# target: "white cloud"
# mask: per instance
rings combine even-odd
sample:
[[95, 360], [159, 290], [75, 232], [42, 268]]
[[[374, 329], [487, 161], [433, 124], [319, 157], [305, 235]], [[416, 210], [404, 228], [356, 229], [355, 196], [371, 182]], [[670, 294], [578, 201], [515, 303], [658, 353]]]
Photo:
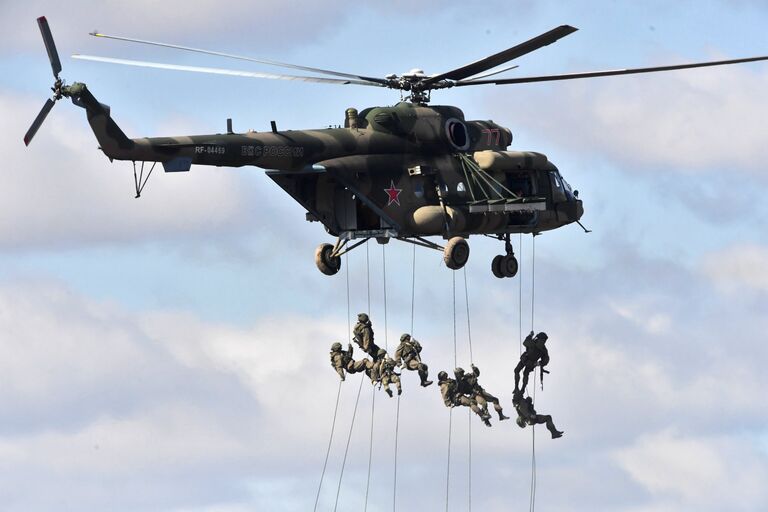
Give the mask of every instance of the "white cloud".
[[768, 461], [755, 454], [753, 447], [747, 442], [726, 438], [705, 438], [693, 436], [684, 436], [668, 430], [641, 437], [630, 447], [616, 451], [615, 458], [622, 468], [637, 482], [654, 495], [672, 497], [678, 505], [678, 510], [754, 510], [754, 504], [768, 498], [768, 488], [764, 485], [768, 477]]
[[702, 273], [722, 290], [730, 294], [738, 294], [748, 290], [768, 293], [768, 247], [751, 244], [744, 244], [729, 247], [709, 254], [704, 257], [700, 266]]
[[[36, 0], [28, 2], [4, 4], [4, 15], [0, 23], [0, 33], [7, 35], [3, 38], [4, 51], [12, 49], [39, 50], [44, 59], [43, 45], [35, 19], [43, 14], [47, 17], [60, 54], [81, 53], [84, 48], [76, 45], [93, 45], [93, 39], [86, 34], [95, 30], [117, 35], [129, 35], [163, 41], [177, 42], [181, 39], [187, 40], [191, 34], [198, 42], [207, 40], [212, 34], [220, 39], [227, 38], [231, 41], [249, 40], [254, 47], [264, 47], [278, 34], [290, 34], [285, 41], [304, 42], [327, 30], [331, 21], [344, 15], [343, 5], [338, 2], [319, 3], [308, 1], [288, 3], [271, 1], [254, 4], [243, 2], [224, 5], [212, 0], [198, 1], [191, 9], [187, 3], [178, 1], [154, 2], [150, 0], [139, 0], [128, 3], [117, 0], [108, 0], [100, 2], [76, 1], [65, 5]], [[152, 38], [147, 34], [156, 34]]]
[[5, 113], [0, 122], [0, 149], [4, 156], [4, 182], [0, 192], [0, 248], [10, 249], [36, 247], [70, 247], [81, 244], [137, 241], [226, 232], [243, 228], [249, 221], [249, 207], [255, 193], [241, 175], [196, 166], [188, 173], [165, 175], [160, 165], [155, 169], [141, 199], [134, 198], [132, 165], [128, 162], [111, 162], [100, 152], [81, 111], [64, 101], [56, 106], [28, 148], [24, 147], [21, 137], [41, 104], [0, 91], [0, 109]]
[[[765, 120], [768, 115], [768, 99], [763, 92], [768, 88], [768, 64], [756, 64], [623, 77], [578, 80], [571, 83], [556, 84], [525, 92], [525, 101], [514, 101], [510, 116], [535, 133], [537, 137], [556, 142], [584, 154], [593, 154], [605, 157], [630, 170], [648, 169], [658, 173], [660, 167], [676, 174], [715, 169], [727, 173], [745, 169], [760, 177], [768, 156], [768, 146], [765, 142]], [[654, 61], [681, 62], [686, 58], [660, 58]], [[725, 59], [733, 56], [712, 55], [712, 60]], [[511, 98], [507, 93], [495, 93], [495, 97]]]

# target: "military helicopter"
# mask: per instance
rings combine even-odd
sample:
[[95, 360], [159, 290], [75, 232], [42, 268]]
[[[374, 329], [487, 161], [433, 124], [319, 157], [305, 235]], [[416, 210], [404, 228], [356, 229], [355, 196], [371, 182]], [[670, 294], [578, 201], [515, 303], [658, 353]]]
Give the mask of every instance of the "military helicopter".
[[[266, 174], [306, 210], [306, 221], [319, 222], [337, 239], [335, 244], [323, 243], [316, 249], [315, 260], [320, 272], [331, 276], [341, 269], [341, 256], [372, 238], [382, 243], [395, 239], [442, 251], [446, 267], [460, 270], [467, 262], [470, 253], [466, 237], [483, 234], [503, 241], [505, 253], [492, 258], [491, 270], [496, 277], [514, 277], [519, 269], [509, 235], [516, 233], [536, 234], [581, 221], [583, 202], [548, 157], [538, 152], [508, 151], [513, 138], [510, 130], [491, 121], [467, 120], [459, 107], [429, 105], [432, 90], [491, 84], [501, 85], [656, 72], [768, 60], [768, 56], [640, 68], [514, 78], [490, 78], [517, 66], [496, 70], [500, 66], [554, 42], [578, 30], [565, 24], [493, 55], [441, 74], [427, 75], [420, 69], [378, 78], [94, 32], [93, 36], [214, 55], [319, 74], [326, 77], [273, 74], [78, 55], [72, 58], [134, 66], [250, 77], [378, 87], [400, 90], [404, 100], [393, 106], [346, 110], [342, 128], [279, 131], [272, 120], [270, 132], [233, 133], [230, 118], [224, 134], [129, 139], [112, 119], [109, 107], [99, 102], [83, 82], [66, 85], [59, 75], [62, 68], [46, 17], [39, 17], [38, 23], [54, 74], [53, 98], [48, 99], [23, 139], [28, 145], [57, 100], [65, 97], [86, 110], [87, 118], [104, 154], [110, 159], [133, 161], [137, 198], [158, 161], [166, 172], [188, 172], [192, 164], [236, 167], [251, 165], [267, 169]], [[426, 238], [434, 235], [448, 241], [443, 246]], [[145, 179], [144, 164], [153, 163]]]

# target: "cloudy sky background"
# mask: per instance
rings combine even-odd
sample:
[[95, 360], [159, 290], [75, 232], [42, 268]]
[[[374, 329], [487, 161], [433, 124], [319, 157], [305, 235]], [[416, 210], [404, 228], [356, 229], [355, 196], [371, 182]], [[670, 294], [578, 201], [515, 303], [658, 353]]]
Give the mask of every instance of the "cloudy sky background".
[[[315, 270], [312, 251], [331, 238], [258, 169], [194, 168], [189, 174], [153, 174], [141, 200], [133, 199], [131, 164], [109, 162], [99, 151], [81, 110], [61, 101], [27, 150], [21, 137], [44, 102], [52, 79], [35, 17], [48, 16], [68, 81], [85, 81], [129, 136], [219, 133], [232, 116], [235, 129], [312, 128], [342, 123], [344, 108], [394, 103], [398, 93], [365, 88], [215, 77], [117, 67], [72, 60], [72, 52], [232, 68], [236, 63], [89, 38], [92, 29], [376, 76], [422, 67], [430, 74], [471, 62], [567, 22], [582, 30], [519, 61], [515, 76], [641, 66], [768, 54], [765, 3], [742, 0], [659, 2], [435, 2], [263, 2], [255, 3], [184, 2], [4, 2], [0, 26], [0, 145], [3, 157], [0, 209], [0, 503], [9, 511], [79, 510], [218, 512], [311, 510], [330, 432], [338, 379], [327, 363], [328, 345], [347, 336], [346, 274], [349, 268], [352, 314], [367, 309], [366, 259], [370, 259], [372, 314], [378, 340], [385, 341], [381, 245], [352, 252], [342, 273], [330, 279]], [[573, 226], [536, 237], [535, 328], [549, 332], [552, 372], [536, 399], [539, 412], [551, 413], [566, 436], [555, 442], [537, 428], [538, 511], [754, 511], [768, 509], [768, 378], [764, 372], [768, 354], [768, 165], [768, 63], [735, 67], [552, 84], [468, 88], [435, 93], [435, 103], [458, 104], [469, 119], [493, 119], [514, 131], [513, 148], [545, 152], [585, 200], [587, 236]], [[501, 244], [474, 237], [467, 271], [474, 361], [482, 370], [481, 382], [511, 410], [512, 369], [518, 356], [518, 287], [522, 279], [523, 332], [531, 328], [531, 238], [518, 250], [523, 266], [521, 278], [496, 280], [488, 266]], [[407, 374], [400, 415], [397, 509], [444, 510], [448, 415], [435, 388], [421, 389], [416, 374]], [[472, 506], [479, 511], [523, 510], [528, 504], [532, 434], [507, 421], [488, 429], [472, 421]], [[452, 275], [435, 251], [417, 250], [414, 332], [433, 373], [453, 367]], [[379, 392], [375, 401], [373, 467], [368, 511], [392, 509], [395, 402]], [[372, 391], [364, 385], [337, 509], [362, 510], [367, 473]], [[386, 246], [388, 342], [410, 328], [412, 248], [395, 243]], [[342, 388], [338, 423], [318, 510], [332, 510], [359, 379], [353, 377]], [[450, 510], [467, 509], [468, 414], [454, 413]], [[459, 364], [469, 366], [463, 272], [456, 273]]]

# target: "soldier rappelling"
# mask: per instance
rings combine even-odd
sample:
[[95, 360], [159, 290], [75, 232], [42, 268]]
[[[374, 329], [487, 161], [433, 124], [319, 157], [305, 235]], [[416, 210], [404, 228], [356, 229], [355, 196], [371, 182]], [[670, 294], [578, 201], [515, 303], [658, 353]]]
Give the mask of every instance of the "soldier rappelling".
[[479, 369], [472, 363], [472, 373], [466, 374], [463, 368], [457, 368], [454, 370], [459, 393], [466, 395], [477, 402], [480, 406], [487, 410], [487, 402], [493, 403], [494, 408], [498, 415], [500, 421], [510, 418], [504, 415], [502, 406], [500, 404], [499, 399], [489, 393], [478, 383], [477, 378], [480, 373]]
[[486, 426], [491, 426], [490, 419], [490, 415], [487, 410], [487, 403], [485, 408], [480, 407], [477, 401], [459, 392], [457, 381], [448, 377], [448, 374], [444, 371], [438, 372], [438, 383], [444, 403], [447, 407], [452, 408], [458, 406], [467, 406], [478, 415]]
[[376, 355], [376, 359], [366, 372], [374, 385], [378, 383], [380, 388], [384, 387], [385, 392], [391, 397], [394, 395], [388, 385], [395, 384], [398, 395], [402, 394], [402, 388], [399, 374], [395, 372], [396, 364], [394, 360], [388, 356], [385, 349], [379, 349]]
[[374, 332], [372, 328], [372, 324], [367, 313], [360, 313], [358, 316], [358, 320], [353, 329], [353, 336], [355, 343], [375, 361], [378, 356], [379, 348], [374, 341]]
[[400, 338], [400, 342], [394, 354], [394, 360], [398, 366], [408, 370], [417, 371], [421, 381], [421, 386], [426, 387], [432, 384], [432, 381], [428, 380], [428, 366], [422, 362], [420, 354], [422, 350], [421, 344], [416, 340], [412, 338], [410, 334], [404, 333]]
[[342, 350], [342, 344], [338, 342], [334, 342], [331, 347], [330, 358], [331, 364], [344, 382], [345, 378], [345, 373], [356, 373], [364, 371], [372, 365], [372, 362], [366, 358], [356, 361], [353, 358], [353, 348], [350, 343], [346, 351]]
[[[548, 337], [546, 333], [541, 332], [534, 336], [534, 332], [532, 330], [523, 342], [525, 350], [520, 356], [520, 360], [514, 370], [515, 380], [515, 393], [524, 393], [527, 385], [530, 372], [535, 370], [536, 366], [540, 366], [541, 376], [541, 380], [543, 383], [543, 377], [545, 373], [550, 373], [543, 368], [548, 364], [550, 359], [545, 344]], [[523, 372], [522, 388], [519, 387], [520, 375], [521, 369]]]
[[522, 392], [519, 391], [514, 394], [513, 403], [518, 414], [517, 423], [522, 429], [528, 425], [545, 424], [553, 439], [561, 437], [564, 432], [557, 430], [553, 422], [551, 415], [541, 415], [536, 413], [531, 396], [524, 398]]

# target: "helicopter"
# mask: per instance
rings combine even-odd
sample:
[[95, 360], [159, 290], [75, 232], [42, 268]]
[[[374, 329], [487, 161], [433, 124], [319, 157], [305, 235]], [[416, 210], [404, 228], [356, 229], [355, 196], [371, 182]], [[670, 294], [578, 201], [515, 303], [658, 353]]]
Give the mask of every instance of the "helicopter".
[[[497, 278], [514, 277], [519, 268], [509, 236], [519, 233], [536, 235], [574, 223], [589, 232], [579, 221], [584, 212], [582, 200], [546, 155], [537, 152], [508, 150], [514, 137], [509, 129], [490, 120], [467, 120], [459, 107], [430, 104], [432, 90], [479, 85], [502, 85], [657, 72], [768, 60], [766, 56], [662, 66], [512, 78], [491, 78], [518, 66], [495, 69], [577, 31], [575, 27], [563, 25], [493, 55], [440, 74], [426, 75], [421, 68], [379, 78], [94, 32], [93, 36], [212, 55], [309, 72], [326, 76], [287, 75], [78, 55], [72, 58], [123, 65], [247, 77], [378, 87], [400, 90], [402, 101], [394, 105], [345, 110], [342, 127], [308, 130], [278, 130], [274, 120], [269, 132], [234, 133], [229, 118], [226, 133], [172, 137], [128, 138], [111, 117], [110, 107], [98, 101], [83, 82], [68, 85], [59, 77], [62, 67], [46, 17], [37, 19], [55, 79], [52, 98], [48, 99], [23, 139], [28, 146], [57, 100], [67, 98], [83, 109], [103, 153], [110, 159], [133, 162], [137, 198], [158, 162], [166, 172], [188, 172], [193, 164], [231, 167], [254, 166], [265, 169], [268, 176], [306, 210], [306, 221], [321, 223], [337, 242], [320, 244], [315, 253], [315, 263], [322, 274], [333, 275], [341, 269], [341, 256], [373, 238], [382, 244], [395, 239], [443, 252], [443, 260], [448, 269], [461, 269], [467, 263], [470, 251], [467, 238], [472, 235], [487, 235], [504, 243], [504, 253], [493, 257], [490, 270]], [[427, 238], [436, 236], [446, 241], [444, 246]], [[153, 163], [145, 178], [146, 163]]]

